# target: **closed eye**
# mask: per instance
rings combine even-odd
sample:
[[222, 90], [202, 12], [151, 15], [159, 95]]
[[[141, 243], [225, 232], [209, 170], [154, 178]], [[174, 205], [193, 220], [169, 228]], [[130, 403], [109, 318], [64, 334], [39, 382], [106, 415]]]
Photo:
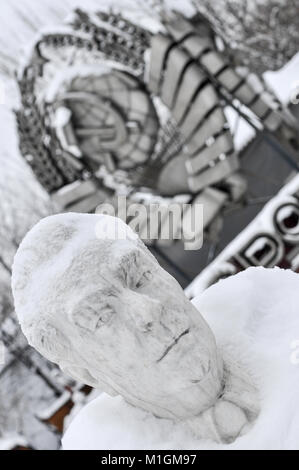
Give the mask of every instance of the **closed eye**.
[[151, 271], [149, 270], [147, 271], [145, 271], [138, 280], [135, 285], [135, 288], [141, 288], [145, 286], [151, 281], [153, 276]]
[[100, 308], [100, 312], [96, 325], [96, 329], [98, 329], [102, 327], [104, 325], [110, 322], [110, 321], [115, 313], [115, 311], [110, 305], [106, 305], [105, 307]]
[[75, 324], [79, 327], [90, 332], [93, 332], [105, 325], [109, 323], [116, 311], [108, 304], [101, 306], [99, 304], [95, 307], [90, 305], [83, 305], [81, 304], [79, 309], [77, 305], [77, 307], [73, 314], [73, 319]]

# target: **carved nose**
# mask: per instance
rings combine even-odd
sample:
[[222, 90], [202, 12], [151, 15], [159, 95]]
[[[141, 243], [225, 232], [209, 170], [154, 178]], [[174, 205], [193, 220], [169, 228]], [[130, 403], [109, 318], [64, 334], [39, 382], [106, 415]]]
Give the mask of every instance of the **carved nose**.
[[134, 326], [138, 328], [139, 331], [146, 333], [150, 332], [154, 327], [155, 323], [158, 322], [161, 317], [162, 312], [163, 308], [159, 301], [148, 296], [131, 291], [131, 292], [125, 294], [125, 299], [126, 309], [129, 317]]

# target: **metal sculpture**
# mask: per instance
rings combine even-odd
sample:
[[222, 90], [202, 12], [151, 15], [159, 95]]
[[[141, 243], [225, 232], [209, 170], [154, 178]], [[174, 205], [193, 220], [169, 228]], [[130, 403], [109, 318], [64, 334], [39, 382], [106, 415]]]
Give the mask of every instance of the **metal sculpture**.
[[189, 194], [189, 200], [205, 205], [205, 228], [228, 205], [242, 198], [246, 191], [246, 180], [238, 173], [239, 161], [224, 110], [228, 102], [233, 108], [236, 99], [252, 113], [243, 115], [258, 130], [263, 130], [283, 142], [288, 152], [293, 155], [299, 147], [296, 122], [260, 79], [243, 68], [233, 67], [229, 59], [219, 48], [216, 37], [206, 20], [198, 16], [188, 19], [176, 13], [163, 20], [158, 34], [132, 23], [120, 14], [98, 12], [90, 15], [78, 9], [70, 24], [60, 33], [42, 35], [35, 45], [29, 61], [20, 72], [19, 78], [22, 106], [17, 115], [21, 151], [42, 184], [64, 210], [92, 212], [102, 201], [111, 200], [121, 186], [129, 197], [137, 191], [164, 198], [172, 198], [179, 194]]

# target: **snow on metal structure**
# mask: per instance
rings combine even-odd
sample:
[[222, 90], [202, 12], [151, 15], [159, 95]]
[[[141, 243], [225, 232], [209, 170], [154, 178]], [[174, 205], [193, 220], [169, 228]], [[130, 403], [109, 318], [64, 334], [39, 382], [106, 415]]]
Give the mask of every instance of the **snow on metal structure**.
[[[167, 198], [189, 193], [191, 199], [206, 206], [206, 229], [216, 214], [244, 196], [246, 184], [239, 172], [239, 161], [224, 110], [227, 105], [235, 109], [257, 132], [262, 131], [278, 139], [292, 156], [296, 152], [298, 126], [295, 120], [262, 79], [251, 73], [247, 68], [236, 66], [217, 44], [217, 37], [208, 22], [202, 17], [185, 18], [181, 13], [171, 13], [160, 20], [160, 30], [156, 31], [143, 27], [122, 14], [103, 11], [89, 13], [78, 9], [64, 28], [40, 34], [18, 76], [22, 105], [17, 113], [21, 152], [42, 184], [50, 193], [63, 210], [92, 212], [102, 201], [112, 201], [120, 185], [129, 197], [138, 190]], [[114, 182], [113, 188], [103, 176], [103, 168]], [[236, 100], [243, 105], [242, 113], [235, 105]]]

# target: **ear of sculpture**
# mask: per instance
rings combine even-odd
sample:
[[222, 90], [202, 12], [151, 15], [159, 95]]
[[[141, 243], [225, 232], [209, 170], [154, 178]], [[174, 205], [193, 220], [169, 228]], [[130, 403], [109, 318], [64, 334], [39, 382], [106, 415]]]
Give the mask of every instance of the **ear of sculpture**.
[[77, 366], [72, 365], [68, 366], [61, 366], [62, 371], [66, 374], [70, 376], [74, 379], [79, 382], [83, 382], [83, 383], [92, 387], [100, 390], [106, 393], [111, 396], [115, 396], [119, 395], [114, 389], [113, 387], [109, 385], [105, 382], [103, 380], [95, 379], [86, 368], [81, 367]]

